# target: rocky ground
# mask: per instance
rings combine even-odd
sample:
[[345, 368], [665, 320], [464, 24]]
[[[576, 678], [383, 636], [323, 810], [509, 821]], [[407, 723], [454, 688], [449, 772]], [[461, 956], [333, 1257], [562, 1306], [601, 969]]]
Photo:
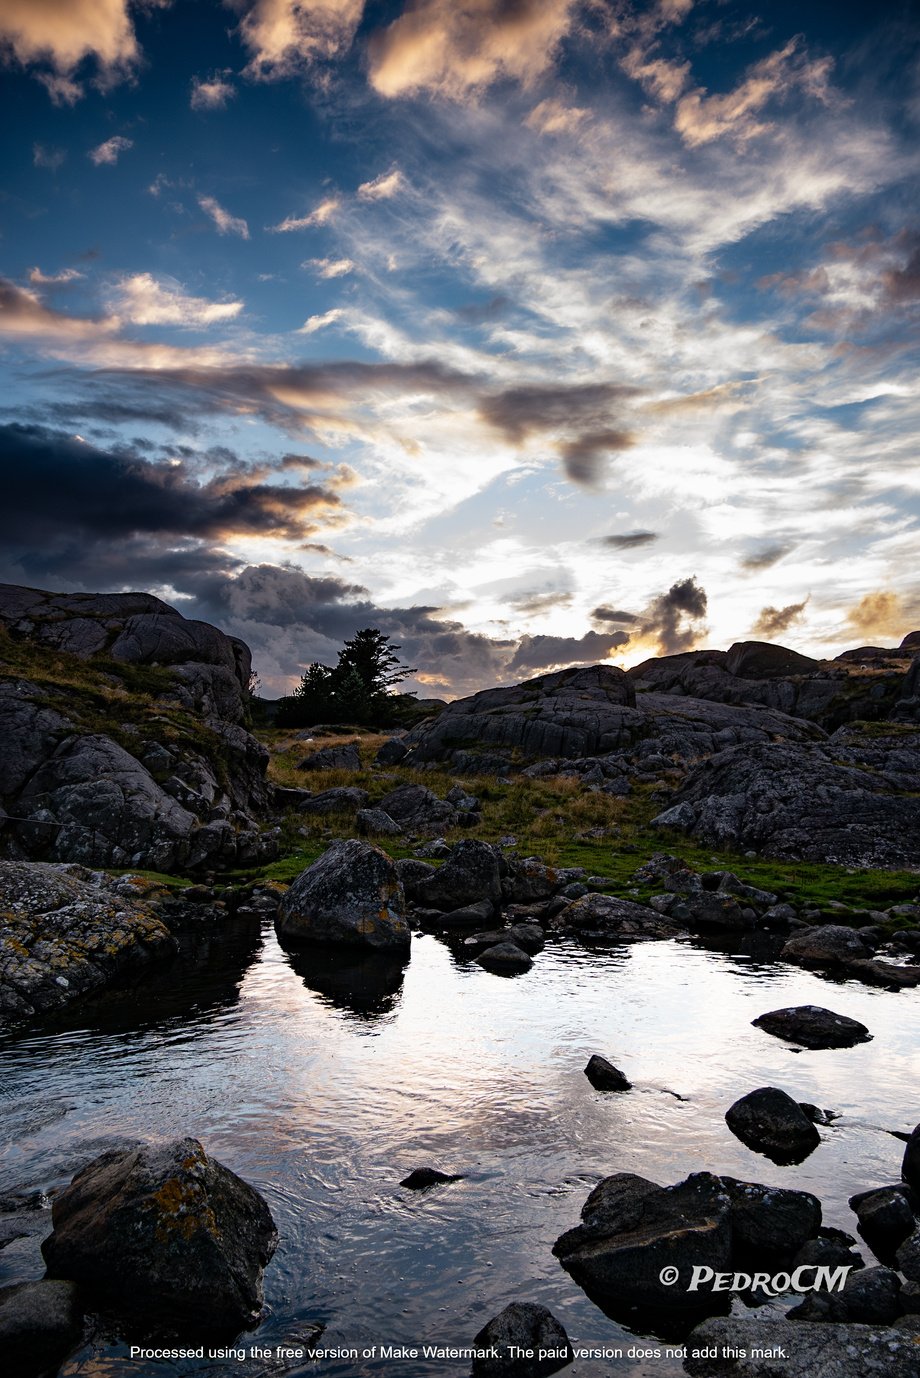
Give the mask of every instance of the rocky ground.
[[[0, 1019], [14, 1023], [46, 1016], [177, 958], [178, 940], [191, 926], [218, 933], [227, 913], [270, 919], [297, 962], [333, 952], [350, 962], [404, 965], [413, 928], [436, 933], [459, 956], [500, 977], [519, 977], [560, 937], [586, 944], [733, 938], [781, 960], [895, 990], [920, 984], [920, 633], [895, 648], [861, 647], [827, 663], [759, 642], [662, 658], [624, 672], [608, 666], [569, 670], [462, 699], [405, 733], [250, 731], [246, 646], [146, 595], [59, 595], [4, 585], [0, 590], [0, 803]], [[863, 1373], [916, 1374], [920, 1235], [920, 1134], [906, 1147], [900, 1184], [867, 1187], [852, 1203], [863, 1236], [880, 1263], [863, 1269], [852, 1238], [824, 1230], [816, 1198], [701, 1173], [671, 1187], [617, 1174], [587, 1199], [581, 1223], [556, 1243], [562, 1265], [609, 1309], [644, 1313], [674, 1306], [654, 1280], [681, 1238], [716, 1272], [743, 1272], [758, 1251], [781, 1269], [851, 1260], [854, 1275], [841, 1294], [815, 1294], [788, 1320], [706, 1320], [693, 1335], [721, 1356], [688, 1358], [688, 1372], [756, 1378], [844, 1374], [855, 1353]], [[206, 1304], [231, 1329], [257, 1316], [261, 1271], [274, 1246], [271, 1223], [188, 1142], [188, 1152], [105, 1165], [68, 1189], [109, 1240], [101, 1199], [146, 1184], [140, 1196], [171, 1208], [176, 1191], [228, 1201], [248, 1219], [248, 1257], [225, 1265], [250, 1281], [235, 1298], [213, 1297]], [[46, 1249], [55, 1279], [0, 1293], [0, 1334], [40, 1333], [63, 1350], [80, 1328], [85, 1268], [62, 1242]], [[764, 1086], [724, 1109], [730, 1130], [776, 1162], [799, 1161], [817, 1146], [827, 1112]], [[756, 1022], [765, 1037], [832, 1050], [873, 1036], [831, 1009], [807, 1006], [765, 1012]], [[554, 1372], [571, 1358], [564, 1330], [545, 1310], [522, 1301], [495, 1318], [477, 1338], [485, 1347], [536, 1346], [553, 1352]], [[601, 1094], [630, 1094], [629, 1075], [597, 1052], [584, 1071]], [[751, 1359], [751, 1349], [784, 1352], [792, 1329], [796, 1359]], [[454, 1179], [428, 1167], [423, 1190]], [[91, 1284], [111, 1301], [118, 1289], [97, 1277]], [[513, 1373], [502, 1358], [477, 1373]]]

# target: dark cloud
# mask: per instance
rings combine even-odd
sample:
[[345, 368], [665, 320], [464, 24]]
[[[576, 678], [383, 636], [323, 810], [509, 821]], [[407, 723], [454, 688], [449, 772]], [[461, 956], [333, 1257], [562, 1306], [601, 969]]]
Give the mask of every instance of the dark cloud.
[[920, 300], [920, 239], [913, 235], [911, 251], [903, 267], [886, 271], [882, 276], [882, 282], [886, 298], [890, 303], [897, 305], [909, 304]]
[[457, 318], [467, 324], [484, 324], [500, 318], [507, 310], [511, 303], [510, 298], [504, 295], [496, 295], [487, 302], [483, 303], [473, 303], [456, 308], [453, 313]]
[[587, 433], [561, 443], [559, 449], [567, 476], [574, 482], [588, 487], [595, 486], [601, 478], [605, 459], [612, 453], [622, 452], [632, 447], [636, 442], [636, 436], [632, 431], [607, 429]]
[[661, 594], [652, 601], [641, 616], [641, 631], [644, 636], [655, 635], [661, 654], [671, 654], [691, 649], [704, 629], [694, 625], [705, 617], [708, 602], [706, 592], [696, 581], [695, 576], [674, 583], [667, 593]]
[[642, 547], [656, 542], [660, 537], [660, 533], [640, 530], [627, 533], [615, 533], [602, 538], [602, 543], [617, 549], [625, 550]]
[[479, 405], [479, 415], [502, 434], [510, 443], [519, 444], [532, 433], [561, 430], [582, 434], [590, 428], [598, 432], [607, 430], [613, 406], [639, 395], [639, 390], [630, 386], [614, 384], [582, 384], [553, 386], [527, 385], [509, 388], [482, 399]]
[[617, 624], [631, 625], [636, 623], [640, 618], [635, 614], [601, 605], [595, 608], [591, 615], [595, 620]]
[[549, 590], [541, 592], [534, 591], [520, 594], [508, 600], [510, 607], [525, 615], [537, 615], [569, 606], [573, 600], [573, 594], [566, 592], [558, 592]]
[[[114, 425], [137, 422], [162, 426], [171, 430], [180, 430], [189, 434], [198, 434], [202, 425], [202, 419], [193, 409], [149, 395], [147, 389], [142, 389], [137, 401], [109, 399], [99, 396], [98, 389], [82, 398], [71, 401], [47, 402], [30, 414], [40, 419], [66, 425], [78, 425], [85, 428], [87, 421], [101, 421]], [[125, 391], [129, 385], [125, 379]]]
[[781, 633], [801, 619], [808, 602], [807, 596], [802, 602], [788, 605], [780, 609], [770, 606], [763, 608], [752, 628], [753, 634], [770, 638]]
[[507, 666], [509, 673], [522, 672], [593, 663], [607, 659], [612, 650], [627, 643], [629, 639], [628, 634], [621, 632], [601, 633], [591, 630], [579, 638], [542, 635], [522, 637], [514, 654]]
[[314, 484], [281, 486], [261, 482], [249, 472], [226, 472], [206, 482], [195, 481], [185, 460], [153, 463], [129, 451], [105, 451], [74, 437], [34, 426], [16, 424], [0, 427], [0, 462], [4, 499], [0, 513], [0, 534], [9, 546], [46, 548], [59, 543], [123, 540], [138, 535], [214, 540], [237, 534], [303, 538], [317, 529], [317, 518], [340, 520], [341, 499], [331, 486]]
[[789, 544], [777, 544], [765, 548], [746, 557], [741, 560], [741, 568], [750, 572], [755, 572], [769, 568], [778, 562], [794, 548]]

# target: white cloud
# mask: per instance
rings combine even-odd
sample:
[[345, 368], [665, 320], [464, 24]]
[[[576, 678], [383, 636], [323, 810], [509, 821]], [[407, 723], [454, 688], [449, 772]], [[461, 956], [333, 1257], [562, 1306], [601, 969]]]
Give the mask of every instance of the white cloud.
[[111, 292], [109, 298], [109, 309], [123, 321], [138, 325], [175, 325], [187, 328], [199, 328], [234, 320], [244, 308], [241, 301], [214, 302], [207, 299], [186, 294], [173, 280], [159, 281], [151, 273], [141, 273], [122, 278]]
[[307, 259], [302, 266], [314, 269], [318, 276], [324, 279], [333, 279], [347, 275], [354, 271], [356, 266], [354, 262], [348, 258], [333, 259], [329, 258]]
[[252, 55], [245, 74], [262, 81], [289, 77], [322, 61], [335, 57], [349, 48], [363, 12], [364, 0], [256, 0], [240, 23], [240, 35]]
[[120, 155], [133, 147], [133, 141], [123, 136], [113, 136], [88, 152], [88, 156], [93, 163], [98, 166], [105, 165], [115, 165]]
[[86, 275], [73, 268], [66, 268], [55, 274], [44, 274], [37, 266], [30, 269], [28, 273], [28, 280], [32, 283], [38, 285], [54, 285], [65, 284], [82, 278]]
[[248, 240], [250, 237], [249, 228], [246, 220], [240, 217], [235, 217], [220, 205], [214, 197], [201, 195], [198, 199], [198, 203], [201, 208], [213, 221], [219, 233], [223, 235], [230, 234], [236, 235]]
[[23, 66], [43, 65], [37, 74], [56, 103], [73, 104], [83, 93], [83, 87], [73, 79], [73, 73], [84, 59], [91, 58], [98, 64], [100, 82], [107, 85], [127, 75], [140, 54], [128, 10], [128, 0], [3, 0], [0, 10], [0, 44]]
[[363, 200], [373, 201], [391, 199], [402, 189], [404, 182], [403, 174], [396, 167], [387, 172], [380, 174], [377, 178], [359, 185], [357, 195]]
[[341, 308], [334, 308], [322, 314], [310, 316], [297, 333], [312, 334], [339, 321], [345, 314]]
[[319, 227], [328, 223], [340, 208], [341, 202], [338, 196], [332, 195], [321, 201], [312, 212], [303, 217], [289, 216], [276, 225], [269, 228], [272, 233], [286, 233], [298, 231], [308, 228]]
[[190, 99], [190, 108], [197, 111], [222, 109], [237, 95], [236, 88], [224, 78], [230, 73], [220, 73], [209, 78], [193, 77]]
[[525, 125], [543, 134], [558, 134], [575, 132], [590, 116], [590, 111], [584, 108], [566, 105], [564, 101], [554, 98], [547, 98], [534, 107], [524, 121]]

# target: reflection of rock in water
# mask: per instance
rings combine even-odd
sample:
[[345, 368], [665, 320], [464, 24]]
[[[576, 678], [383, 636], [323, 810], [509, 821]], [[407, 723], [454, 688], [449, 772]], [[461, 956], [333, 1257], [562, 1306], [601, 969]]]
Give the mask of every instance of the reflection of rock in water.
[[222, 917], [218, 927], [178, 934], [179, 953], [166, 969], [149, 975], [139, 987], [125, 991], [114, 991], [80, 1003], [79, 1012], [64, 1012], [53, 1020], [42, 1021], [55, 1027], [75, 1026], [94, 1032], [115, 1033], [142, 1030], [179, 1017], [194, 1015], [196, 1021], [205, 1020], [236, 1004], [244, 976], [259, 955], [262, 945], [259, 919]]
[[363, 1019], [373, 1019], [395, 1009], [402, 987], [407, 958], [390, 954], [347, 952], [321, 947], [300, 946], [287, 949], [288, 961], [308, 989], [316, 992], [336, 1008]]

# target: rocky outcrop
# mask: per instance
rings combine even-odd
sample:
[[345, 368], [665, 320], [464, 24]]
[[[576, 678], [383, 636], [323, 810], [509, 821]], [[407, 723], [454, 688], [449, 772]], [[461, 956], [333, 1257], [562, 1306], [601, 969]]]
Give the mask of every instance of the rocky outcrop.
[[896, 758], [883, 748], [857, 747], [847, 732], [825, 744], [774, 742], [720, 752], [698, 766], [675, 796], [675, 803], [654, 819], [655, 825], [677, 829], [709, 845], [755, 851], [766, 855], [853, 866], [879, 867], [912, 865], [920, 847], [920, 815], [907, 782], [907, 771], [920, 772], [920, 731], [901, 730]]
[[817, 1006], [807, 1005], [781, 1009], [769, 1012], [752, 1021], [753, 1025], [777, 1037], [810, 1049], [824, 1049], [848, 1047], [870, 1040], [871, 1036], [866, 1026], [857, 1021]]
[[686, 930], [682, 927], [670, 922], [651, 908], [634, 902], [603, 894], [589, 894], [570, 903], [554, 921], [554, 926], [582, 937], [612, 938], [629, 941], [674, 938]]
[[154, 963], [171, 958], [177, 949], [174, 937], [143, 897], [144, 886], [135, 886], [129, 876], [116, 881], [76, 866], [0, 861], [0, 1019], [18, 1020], [60, 1008], [77, 998], [100, 991], [107, 986], [138, 978]]
[[409, 951], [410, 933], [405, 917], [405, 896], [395, 865], [383, 851], [369, 842], [351, 840], [335, 842], [316, 862], [301, 873], [284, 896], [276, 923], [279, 938], [283, 941], [366, 948], [382, 952]]
[[857, 1378], [917, 1378], [919, 1324], [913, 1329], [832, 1323], [802, 1324], [769, 1316], [755, 1318], [713, 1318], [696, 1327], [685, 1340], [688, 1354], [683, 1366], [693, 1378]]
[[41, 1245], [50, 1277], [75, 1280], [94, 1298], [123, 1312], [176, 1328], [185, 1335], [231, 1336], [257, 1323], [262, 1306], [262, 1273], [277, 1245], [277, 1233], [266, 1203], [254, 1189], [207, 1154], [196, 1139], [189, 1138], [143, 1144], [130, 1150], [105, 1153], [84, 1168], [56, 1198], [53, 1207], [53, 1232]]

